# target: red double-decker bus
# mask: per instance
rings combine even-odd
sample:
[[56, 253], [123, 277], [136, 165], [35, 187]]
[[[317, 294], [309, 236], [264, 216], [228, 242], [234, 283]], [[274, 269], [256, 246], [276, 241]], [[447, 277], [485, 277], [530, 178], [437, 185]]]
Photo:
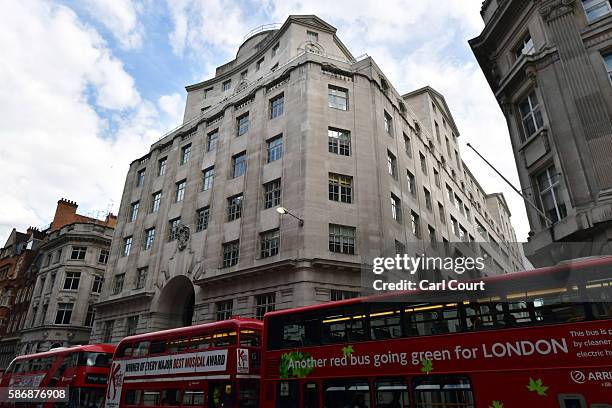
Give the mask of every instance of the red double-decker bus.
[[13, 360], [2, 377], [0, 387], [21, 388], [44, 388], [49, 387], [68, 388], [69, 403], [19, 403], [19, 406], [87, 408], [92, 407], [98, 408], [103, 405], [108, 375], [115, 346], [104, 344], [95, 344], [53, 349], [47, 352], [20, 356]]
[[466, 293], [460, 295], [447, 293], [431, 295], [431, 301], [425, 301], [421, 293], [388, 294], [367, 298], [359, 298], [267, 313], [264, 319], [264, 334], [261, 407], [288, 408], [515, 408], [612, 408], [612, 258], [603, 258], [485, 279], [487, 295], [479, 298]]
[[228, 320], [132, 336], [123, 339], [117, 347], [110, 373], [105, 406], [109, 408], [126, 407], [198, 407], [215, 408], [254, 407], [258, 406], [261, 356], [260, 347], [263, 325], [261, 321], [236, 317]]

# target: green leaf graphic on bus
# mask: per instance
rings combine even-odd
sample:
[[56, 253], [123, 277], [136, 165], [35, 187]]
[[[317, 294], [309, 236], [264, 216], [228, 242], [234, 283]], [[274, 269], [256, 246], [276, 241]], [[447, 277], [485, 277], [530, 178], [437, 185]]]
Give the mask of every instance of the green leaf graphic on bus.
[[488, 408], [503, 408], [503, 403], [500, 401], [498, 401], [494, 400], [493, 402], [492, 400], [492, 405]]
[[352, 355], [354, 351], [353, 346], [351, 345], [348, 346], [344, 347], [343, 346], [342, 351], [343, 357], [347, 357]]
[[284, 353], [281, 357], [279, 372], [280, 378], [284, 379], [289, 378], [303, 378], [309, 375], [312, 371], [314, 367], [306, 365], [307, 361], [311, 359], [311, 355], [298, 352], [291, 352], [287, 353]]
[[535, 392], [540, 396], [546, 396], [546, 390], [550, 387], [543, 385], [542, 379], [538, 378], [540, 379], [535, 380], [531, 378], [529, 378], [529, 383], [527, 387], [530, 392]]
[[430, 359], [422, 359], [421, 362], [422, 363], [421, 372], [428, 374], [433, 371], [433, 361]]

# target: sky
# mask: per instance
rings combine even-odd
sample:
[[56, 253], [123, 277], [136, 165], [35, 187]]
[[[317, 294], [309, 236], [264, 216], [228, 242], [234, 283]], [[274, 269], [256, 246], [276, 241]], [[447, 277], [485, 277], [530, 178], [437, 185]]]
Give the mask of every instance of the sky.
[[232, 60], [246, 33], [263, 24], [284, 22], [289, 14], [315, 14], [337, 28], [337, 35], [355, 56], [366, 53], [373, 58], [399, 92], [405, 93], [429, 84], [444, 95], [459, 129], [462, 156], [487, 192], [504, 192], [512, 213], [512, 219], [519, 241], [525, 241], [529, 228], [522, 199], [514, 192], [464, 144], [470, 142], [518, 187], [519, 183], [504, 117], [467, 43], [482, 31], [481, 0], [335, 0], [232, 1], [226, 0], [82, 0], [75, 1], [0, 0], [0, 14], [3, 27], [0, 33], [0, 168], [3, 177], [0, 186], [0, 244], [4, 243], [13, 227], [23, 232], [29, 226], [45, 228], [52, 220], [57, 200], [63, 197], [79, 203], [79, 213], [99, 218], [118, 210], [129, 163], [148, 152], [149, 146], [167, 132], [180, 125], [186, 96], [184, 86], [213, 77], [216, 67]]

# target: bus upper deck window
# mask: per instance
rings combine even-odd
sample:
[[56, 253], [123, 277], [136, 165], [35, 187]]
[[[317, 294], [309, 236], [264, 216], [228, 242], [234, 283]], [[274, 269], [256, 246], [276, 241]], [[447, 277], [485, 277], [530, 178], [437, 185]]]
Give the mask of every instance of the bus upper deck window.
[[157, 354], [165, 352], [166, 348], [166, 342], [164, 341], [154, 341], [152, 342], [151, 342], [149, 354]]
[[148, 355], [149, 345], [150, 347], [150, 342], [148, 341], [144, 341], [138, 343], [133, 353], [134, 358], [135, 357], [139, 357]]
[[196, 350], [206, 350], [212, 347], [212, 339], [210, 335], [201, 336], [198, 336], [191, 339], [191, 348], [195, 349]]
[[240, 330], [240, 345], [244, 347], [260, 347], [260, 337], [261, 335], [259, 331], [251, 330]]
[[119, 348], [117, 352], [117, 356], [118, 358], [127, 357], [131, 357], [133, 353], [134, 348], [132, 344], [122, 344]]

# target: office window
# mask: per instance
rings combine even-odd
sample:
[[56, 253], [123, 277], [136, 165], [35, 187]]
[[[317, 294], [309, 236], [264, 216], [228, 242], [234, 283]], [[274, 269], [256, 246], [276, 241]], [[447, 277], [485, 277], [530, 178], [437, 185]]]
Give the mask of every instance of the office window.
[[391, 136], [393, 136], [393, 125], [392, 118], [388, 112], [386, 111], [384, 111], [384, 124], [385, 132]]
[[109, 254], [109, 250], [103, 249], [101, 249], [99, 254], [98, 263], [103, 264], [107, 264], [108, 262]]
[[330, 85], [328, 87], [328, 107], [345, 111], [347, 111], [349, 108], [348, 89], [338, 87]]
[[448, 137], [445, 136], [445, 140], [447, 153], [450, 159], [452, 160], [451, 149], [450, 141]]
[[183, 201], [185, 192], [186, 184], [186, 180], [183, 180], [176, 183], [175, 194], [175, 202], [179, 202]]
[[279, 47], [279, 43], [276, 43], [273, 47], [271, 51], [271, 57], [277, 56], [275, 55], [278, 53]]
[[516, 48], [515, 51], [515, 56], [518, 60], [522, 55], [531, 55], [535, 52], [534, 45], [532, 38], [530, 34], [531, 33], [527, 33], [525, 37], [524, 37]]
[[387, 153], [387, 161], [388, 173], [395, 179], [397, 179], [398, 175], [396, 174], [398, 173], [397, 166], [397, 160], [395, 155], [389, 151]]
[[219, 133], [218, 129], [215, 129], [207, 134], [207, 152], [210, 152], [215, 150], [218, 144], [218, 139]]
[[398, 223], [402, 223], [402, 207], [400, 199], [392, 193], [391, 193], [390, 197], [392, 218], [398, 222]]
[[436, 187], [441, 188], [441, 184], [440, 175], [438, 171], [439, 170], [433, 169], [434, 177], [434, 179]]
[[412, 157], [412, 150], [411, 141], [409, 137], [404, 133], [403, 134], [404, 141], [405, 147], [405, 151], [406, 155], [410, 158]]
[[130, 211], [129, 222], [133, 222], [136, 220], [139, 208], [139, 203], [138, 201], [131, 204]]
[[238, 264], [239, 258], [239, 240], [229, 242], [223, 244], [223, 262], [222, 267], [230, 267]]
[[71, 317], [74, 304], [72, 303], [58, 303], [58, 307], [56, 316], [55, 320], [55, 324], [65, 325], [70, 324]]
[[222, 88], [223, 92], [229, 91], [231, 87], [231, 78], [230, 80], [224, 81], [222, 84]]
[[85, 259], [86, 249], [88, 248], [81, 246], [73, 246], [72, 248], [70, 260], [83, 260]]
[[605, 67], [608, 74], [608, 76], [611, 82], [612, 82], [612, 53], [608, 53], [608, 54], [602, 56], [604, 60]]
[[151, 207], [151, 213], [153, 213], [158, 212], [160, 207], [162, 193], [159, 191], [157, 192], [152, 194]]
[[355, 241], [356, 231], [355, 227], [333, 224], [329, 224], [329, 249], [331, 252], [347, 254], [355, 254]]
[[451, 217], [451, 227], [453, 234], [457, 237], [461, 236], [460, 235], [459, 228], [459, 224], [457, 220], [452, 216]]
[[164, 157], [158, 161], [158, 176], [162, 176], [165, 174], [167, 165], [167, 157]]
[[102, 338], [102, 342], [105, 343], [111, 343], [112, 339], [112, 334], [114, 325], [114, 321], [113, 320], [109, 320], [104, 322], [103, 321]]
[[146, 267], [138, 268], [137, 270], [137, 274], [135, 288], [138, 289], [144, 288], [146, 283], [146, 279], [148, 274], [148, 266], [144, 266]]
[[169, 229], [168, 240], [171, 241], [176, 240], [178, 237], [178, 232], [181, 222], [180, 216], [179, 218], [174, 219], [169, 221]]
[[188, 162], [190, 158], [191, 148], [191, 144], [187, 144], [181, 148], [181, 152], [180, 165], [182, 165]]
[[249, 128], [250, 121], [249, 120], [249, 113], [247, 112], [237, 118], [237, 136], [240, 136], [248, 132]]
[[414, 196], [416, 196], [416, 184], [415, 177], [408, 169], [407, 171], [408, 191], [409, 192]]
[[84, 324], [87, 327], [91, 327], [95, 318], [95, 310], [93, 304], [89, 304], [87, 309], [86, 316]]
[[309, 41], [314, 42], [318, 42], [318, 34], [319, 33], [308, 30], [307, 31], [307, 36]]
[[283, 152], [283, 143], [282, 134], [272, 138], [267, 141], [267, 162], [269, 163], [278, 160], [282, 158]]
[[112, 293], [113, 295], [118, 294], [122, 291], [124, 283], [125, 276], [125, 272], [121, 274], [116, 274], [114, 280], [113, 285], [113, 289]]
[[248, 69], [243, 71], [240, 74], [240, 79], [241, 81], [246, 79], [248, 74]]
[[455, 201], [454, 199], [455, 206], [460, 213], [464, 214], [464, 208], [462, 200], [455, 194]]
[[104, 280], [103, 276], [97, 275], [95, 275], [93, 280], [92, 291], [94, 293], [101, 293]]
[[129, 336], [136, 334], [138, 323], [139, 317], [140, 316], [136, 315], [134, 316], [130, 316], [126, 318], [126, 337]]
[[414, 237], [420, 238], [421, 236], [420, 222], [420, 218], [418, 214], [416, 212], [412, 211], [411, 212], [411, 225], [412, 233], [416, 236]]
[[228, 209], [227, 207], [228, 215], [228, 219], [227, 217], [228, 222], [241, 218], [243, 199], [243, 194], [239, 194], [228, 198]]
[[155, 237], [155, 228], [149, 228], [144, 231], [143, 248], [143, 250], [147, 250], [151, 249], [154, 243]]
[[261, 68], [264, 62], [265, 58], [263, 56], [261, 59], [257, 61], [256, 66], [256, 71], [259, 71]]
[[346, 130], [332, 128], [328, 128], [328, 149], [330, 153], [347, 156], [351, 156], [351, 139], [350, 132]]
[[468, 235], [467, 231], [464, 227], [460, 225], [459, 228], [459, 236], [460, 240], [466, 242], [468, 239]]
[[398, 254], [405, 254], [406, 252], [406, 245], [401, 242], [397, 240], [395, 240], [395, 253]]
[[359, 292], [336, 290], [332, 289], [330, 293], [330, 301], [338, 301], [350, 299], [355, 298], [360, 296]]
[[133, 240], [133, 237], [131, 236], [123, 238], [122, 256], [128, 256], [130, 253]]
[[140, 187], [144, 185], [146, 170], [147, 169], [143, 169], [137, 172], [137, 184], [136, 182], [137, 187]]
[[264, 208], [267, 209], [279, 206], [281, 202], [281, 180], [277, 179], [267, 183], [263, 184], [264, 192]]
[[426, 188], [424, 188], [424, 193], [426, 208], [430, 211], [432, 211], [433, 207], [432, 200], [431, 192]]
[[230, 319], [232, 315], [233, 304], [233, 300], [230, 300], [226, 301], [216, 302], [216, 320], [219, 321]]
[[210, 207], [206, 206], [196, 211], [196, 232], [202, 231], [207, 229], [209, 221], [210, 213]]
[[446, 224], [446, 220], [444, 207], [443, 204], [442, 204], [438, 202], [438, 209], [440, 220], [442, 224]]
[[439, 144], [441, 140], [439, 125], [435, 120], [434, 122], [435, 132], [436, 138], [438, 142]]
[[554, 165], [551, 165], [536, 176], [537, 185], [538, 189], [541, 206], [547, 217], [554, 223], [567, 216], [567, 212], [565, 204], [560, 195], [560, 177]]
[[452, 202], [454, 205], [454, 193], [451, 187], [448, 184], [446, 185], [447, 197], [451, 204]]
[[275, 310], [275, 293], [267, 293], [265, 294], [261, 294], [256, 296], [256, 300], [255, 319], [263, 320], [265, 313], [270, 312]]
[[260, 234], [260, 257], [263, 258], [271, 257], [277, 255], [279, 252], [280, 238], [280, 234], [278, 228], [273, 230], [267, 231]]
[[519, 105], [519, 109], [524, 132], [521, 136], [521, 141], [525, 141], [529, 137], [537, 132], [541, 128], [543, 127], [543, 120], [541, 111], [535, 91], [532, 91]]
[[[456, 150], [454, 151], [455, 157], [455, 158], [459, 171], [462, 171], [461, 161], [459, 155], [458, 151]], [[462, 190], [464, 190], [463, 182], [461, 182], [462, 184]]]
[[429, 239], [431, 243], [435, 244], [437, 243], [436, 232], [434, 228], [430, 225], [428, 225], [428, 231]]
[[206, 191], [212, 188], [213, 186], [214, 176], [215, 172], [214, 170], [214, 166], [212, 166], [202, 171], [204, 172], [203, 173], [203, 178], [202, 191]]
[[284, 94], [282, 93], [277, 96], [271, 99], [270, 99], [269, 103], [270, 109], [270, 119], [273, 119], [282, 115], [283, 115], [284, 107]]
[[246, 152], [242, 152], [232, 156], [232, 178], [236, 178], [245, 174], [246, 170]]
[[420, 162], [420, 166], [423, 174], [426, 175], [428, 174], [426, 158], [425, 157], [422, 153], [419, 152]]
[[77, 290], [80, 282], [81, 272], [66, 272], [66, 275], [63, 288], [65, 290]]
[[329, 173], [329, 185], [328, 192], [329, 200], [342, 202], [345, 203], [352, 203], [353, 179], [351, 176]]
[[582, 0], [582, 4], [586, 14], [588, 21], [591, 22], [611, 12], [612, 8], [609, 0]]

